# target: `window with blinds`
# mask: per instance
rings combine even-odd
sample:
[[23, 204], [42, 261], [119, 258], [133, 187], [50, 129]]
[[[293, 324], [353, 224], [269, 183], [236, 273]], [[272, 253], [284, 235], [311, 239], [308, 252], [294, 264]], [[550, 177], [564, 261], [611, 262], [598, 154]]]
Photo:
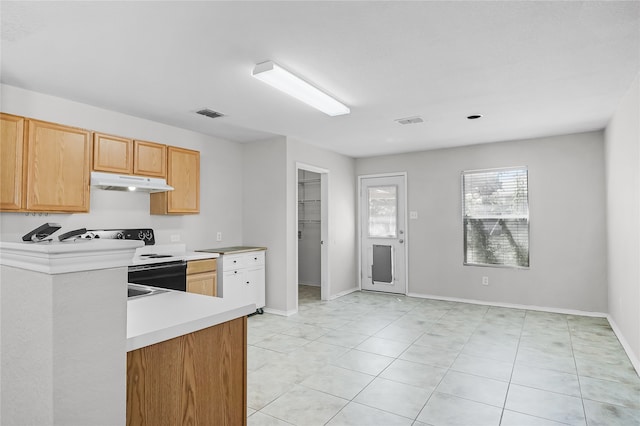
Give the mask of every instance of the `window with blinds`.
[[528, 195], [528, 171], [526, 167], [467, 171], [462, 173], [463, 217], [464, 235], [464, 265], [497, 266], [524, 268], [529, 267], [529, 218]]

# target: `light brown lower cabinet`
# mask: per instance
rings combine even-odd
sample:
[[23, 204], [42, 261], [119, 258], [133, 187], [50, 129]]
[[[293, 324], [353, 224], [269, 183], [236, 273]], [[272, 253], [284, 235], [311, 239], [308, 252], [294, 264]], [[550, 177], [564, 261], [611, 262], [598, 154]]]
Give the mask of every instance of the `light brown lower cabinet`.
[[217, 263], [216, 259], [203, 259], [201, 260], [193, 260], [187, 262], [187, 275], [186, 280], [187, 292], [200, 294], [214, 297], [217, 296]]
[[127, 352], [127, 425], [145, 426], [182, 425], [226, 425], [231, 426], [246, 425], [246, 364], [247, 348], [246, 339], [247, 317], [237, 319], [153, 345]]

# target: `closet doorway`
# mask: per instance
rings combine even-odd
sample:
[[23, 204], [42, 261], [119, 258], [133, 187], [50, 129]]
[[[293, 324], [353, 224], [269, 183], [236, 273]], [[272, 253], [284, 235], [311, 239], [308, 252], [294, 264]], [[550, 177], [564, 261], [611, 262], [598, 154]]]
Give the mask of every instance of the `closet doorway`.
[[304, 299], [305, 301], [320, 300], [329, 300], [328, 251], [328, 170], [305, 164], [297, 163], [296, 167], [297, 179], [297, 195], [296, 199], [297, 209], [297, 278], [298, 300]]

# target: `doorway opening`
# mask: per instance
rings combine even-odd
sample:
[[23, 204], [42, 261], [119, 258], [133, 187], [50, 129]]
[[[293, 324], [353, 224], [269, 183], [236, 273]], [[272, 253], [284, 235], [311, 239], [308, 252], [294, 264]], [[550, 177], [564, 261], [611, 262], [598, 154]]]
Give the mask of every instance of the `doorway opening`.
[[359, 176], [359, 191], [360, 195], [359, 208], [360, 254], [359, 258], [360, 268], [360, 288], [364, 290], [403, 294], [407, 294], [407, 243], [406, 214], [406, 173], [395, 173], [389, 174]]
[[297, 280], [298, 300], [313, 301], [328, 300], [329, 295], [328, 284], [329, 286], [327, 258], [328, 248], [327, 242], [328, 230], [327, 216], [328, 210], [328, 170], [304, 164], [297, 164], [297, 195], [296, 199], [297, 209], [297, 249]]

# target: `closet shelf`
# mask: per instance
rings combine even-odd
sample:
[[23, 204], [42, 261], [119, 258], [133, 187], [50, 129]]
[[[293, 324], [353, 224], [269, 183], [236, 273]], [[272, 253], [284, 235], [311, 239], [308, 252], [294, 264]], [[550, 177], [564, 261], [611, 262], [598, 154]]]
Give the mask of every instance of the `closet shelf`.
[[302, 224], [306, 224], [321, 223], [321, 220], [307, 219], [302, 219], [298, 220], [298, 223]]

